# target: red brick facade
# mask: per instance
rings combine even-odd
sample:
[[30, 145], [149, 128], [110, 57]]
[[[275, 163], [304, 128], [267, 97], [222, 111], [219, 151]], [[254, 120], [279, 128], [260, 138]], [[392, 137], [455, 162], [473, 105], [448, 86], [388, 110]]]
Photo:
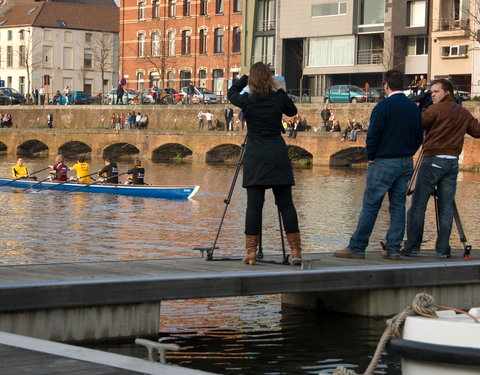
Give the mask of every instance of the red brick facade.
[[205, 87], [224, 96], [227, 89], [228, 81], [237, 75], [241, 68], [240, 39], [242, 18], [241, 11], [241, 0], [121, 0], [120, 7], [120, 76], [126, 79], [128, 88], [137, 89], [147, 89], [155, 84], [159, 87], [172, 87], [178, 90], [190, 81], [196, 86]]

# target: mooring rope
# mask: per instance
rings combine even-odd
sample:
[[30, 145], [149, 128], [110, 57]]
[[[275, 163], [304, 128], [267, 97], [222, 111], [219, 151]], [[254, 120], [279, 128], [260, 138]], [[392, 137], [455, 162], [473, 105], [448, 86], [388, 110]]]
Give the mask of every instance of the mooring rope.
[[[422, 315], [423, 316], [436, 317], [437, 305], [433, 297], [426, 293], [420, 293], [415, 296], [411, 307], [408, 307], [390, 319], [387, 320], [387, 325], [380, 339], [375, 352], [368, 367], [362, 375], [372, 375], [378, 364], [387, 344], [391, 337], [401, 337], [401, 329], [405, 321], [408, 316]], [[338, 367], [332, 375], [360, 375], [355, 372], [344, 367]]]

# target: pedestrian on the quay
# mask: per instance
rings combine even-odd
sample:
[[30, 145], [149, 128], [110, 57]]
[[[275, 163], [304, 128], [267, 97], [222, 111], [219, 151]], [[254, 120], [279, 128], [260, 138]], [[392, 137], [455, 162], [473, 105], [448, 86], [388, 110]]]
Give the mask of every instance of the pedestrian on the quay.
[[[232, 85], [228, 91], [228, 98], [231, 103], [243, 110], [247, 125], [247, 137], [243, 165], [243, 186], [247, 191], [247, 205], [245, 225], [246, 245], [247, 256], [241, 261], [246, 264], [254, 264], [259, 243], [262, 224], [262, 215], [265, 193], [266, 189], [272, 188], [275, 198], [275, 202], [281, 214], [294, 265], [301, 265], [301, 241], [297, 215], [292, 196], [292, 186], [295, 184], [292, 167], [285, 141], [282, 137], [284, 130], [282, 124], [282, 115], [293, 116], [297, 113], [297, 108], [282, 87], [280, 83], [271, 73], [270, 67], [261, 62], [256, 62], [250, 69], [249, 76], [245, 75]], [[249, 93], [241, 93], [248, 83], [250, 88]]]
[[366, 141], [368, 164], [365, 189], [362, 208], [358, 221], [357, 229], [351, 237], [348, 246], [343, 249], [334, 252], [335, 257], [365, 259], [365, 251], [384, 197], [388, 193], [389, 200], [390, 226], [387, 233], [384, 257], [391, 260], [399, 260], [401, 245], [405, 230], [405, 208], [408, 182], [412, 176], [413, 168], [413, 156], [423, 141], [423, 132], [420, 111], [417, 105], [405, 96], [402, 90], [404, 77], [402, 73], [396, 70], [390, 70], [385, 75], [384, 89], [388, 97], [376, 105], [371, 114]]
[[45, 90], [44, 86], [41, 86], [39, 90], [37, 91], [39, 91], [40, 105], [44, 105], [45, 103], [46, 90]]
[[50, 113], [48, 114], [47, 115], [47, 124], [48, 128], [53, 128], [53, 115], [54, 114]]
[[422, 114], [422, 122], [426, 132], [423, 147], [423, 159], [420, 165], [412, 198], [412, 203], [408, 211], [407, 226], [407, 240], [401, 255], [410, 255], [420, 252], [423, 236], [425, 212], [430, 197], [436, 190], [438, 205], [438, 233], [435, 248], [437, 255], [441, 258], [447, 259], [451, 257], [451, 249], [449, 242], [454, 212], [454, 201], [458, 171], [458, 158], [462, 151], [465, 133], [475, 138], [480, 138], [480, 123], [468, 111], [455, 102], [453, 84], [445, 78], [431, 81], [431, 96], [433, 104], [428, 107]]

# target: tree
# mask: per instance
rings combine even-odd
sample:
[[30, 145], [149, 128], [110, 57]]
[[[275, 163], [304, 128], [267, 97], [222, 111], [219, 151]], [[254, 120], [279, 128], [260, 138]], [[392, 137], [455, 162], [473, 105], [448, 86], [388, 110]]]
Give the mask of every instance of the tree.
[[[17, 52], [19, 64], [22, 68], [22, 66], [26, 69], [27, 83], [27, 88], [26, 93], [30, 95], [31, 82], [31, 78], [33, 74], [37, 69], [41, 67], [42, 60], [38, 42], [34, 41], [30, 30], [19, 29], [21, 43]], [[28, 36], [26, 34], [27, 32]]]
[[[101, 71], [101, 79], [102, 91], [106, 92], [104, 85], [105, 72], [113, 71], [114, 67], [114, 55], [113, 57], [114, 46], [113, 35], [111, 34], [103, 33], [100, 35], [96, 33], [92, 34], [90, 42], [88, 43], [91, 49], [92, 55], [92, 67], [96, 70]], [[84, 62], [81, 74], [85, 75], [85, 70], [88, 69]]]

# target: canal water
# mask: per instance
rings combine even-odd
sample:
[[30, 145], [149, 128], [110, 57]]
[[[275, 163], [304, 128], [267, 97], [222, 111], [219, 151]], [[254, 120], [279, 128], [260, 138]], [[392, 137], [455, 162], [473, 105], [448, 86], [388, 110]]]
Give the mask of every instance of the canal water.
[[[153, 184], [197, 184], [201, 186], [199, 193], [191, 201], [180, 201], [81, 193], [67, 194], [52, 191], [38, 192], [31, 190], [26, 192], [5, 187], [0, 189], [0, 264], [47, 263], [51, 262], [149, 259], [169, 257], [199, 257], [199, 261], [204, 261], [193, 247], [206, 247], [212, 244], [225, 206], [224, 202], [232, 182], [235, 165], [195, 163], [175, 164], [159, 164], [145, 162], [147, 182]], [[171, 363], [223, 374], [309, 374], [332, 373], [339, 364], [361, 372], [365, 370], [385, 325], [385, 320], [334, 315], [318, 316], [312, 313], [282, 308], [279, 296], [244, 297], [162, 302], [160, 335], [164, 341], [179, 344], [183, 350], [168, 357]], [[295, 170], [294, 200], [299, 214], [304, 252], [329, 252], [344, 247], [355, 228], [362, 201], [365, 173], [364, 168], [332, 169], [325, 167]], [[243, 227], [246, 197], [239, 176], [215, 253], [221, 255], [242, 254], [244, 242]], [[480, 185], [480, 174], [463, 172], [459, 174], [457, 203], [468, 241], [477, 248], [475, 235], [480, 229], [478, 192]], [[266, 256], [281, 251], [277, 212], [269, 191], [264, 210], [264, 252]], [[371, 240], [370, 249], [379, 249], [379, 241], [384, 239], [388, 224], [388, 208], [385, 204], [379, 215]], [[435, 237], [434, 209], [429, 207], [425, 229], [425, 248], [433, 248]], [[398, 358], [384, 354], [378, 374], [400, 374]], [[146, 356], [144, 350], [129, 344], [109, 345], [101, 349], [142, 357]], [[25, 159], [31, 172], [53, 163], [53, 159]], [[3, 157], [0, 161], [0, 176], [8, 176], [15, 159]], [[452, 232], [452, 246], [460, 249], [461, 245], [456, 230]], [[91, 171], [103, 167], [101, 160], [91, 160]], [[132, 166], [128, 163], [119, 163], [121, 173]], [[47, 175], [41, 172], [39, 180]]]

